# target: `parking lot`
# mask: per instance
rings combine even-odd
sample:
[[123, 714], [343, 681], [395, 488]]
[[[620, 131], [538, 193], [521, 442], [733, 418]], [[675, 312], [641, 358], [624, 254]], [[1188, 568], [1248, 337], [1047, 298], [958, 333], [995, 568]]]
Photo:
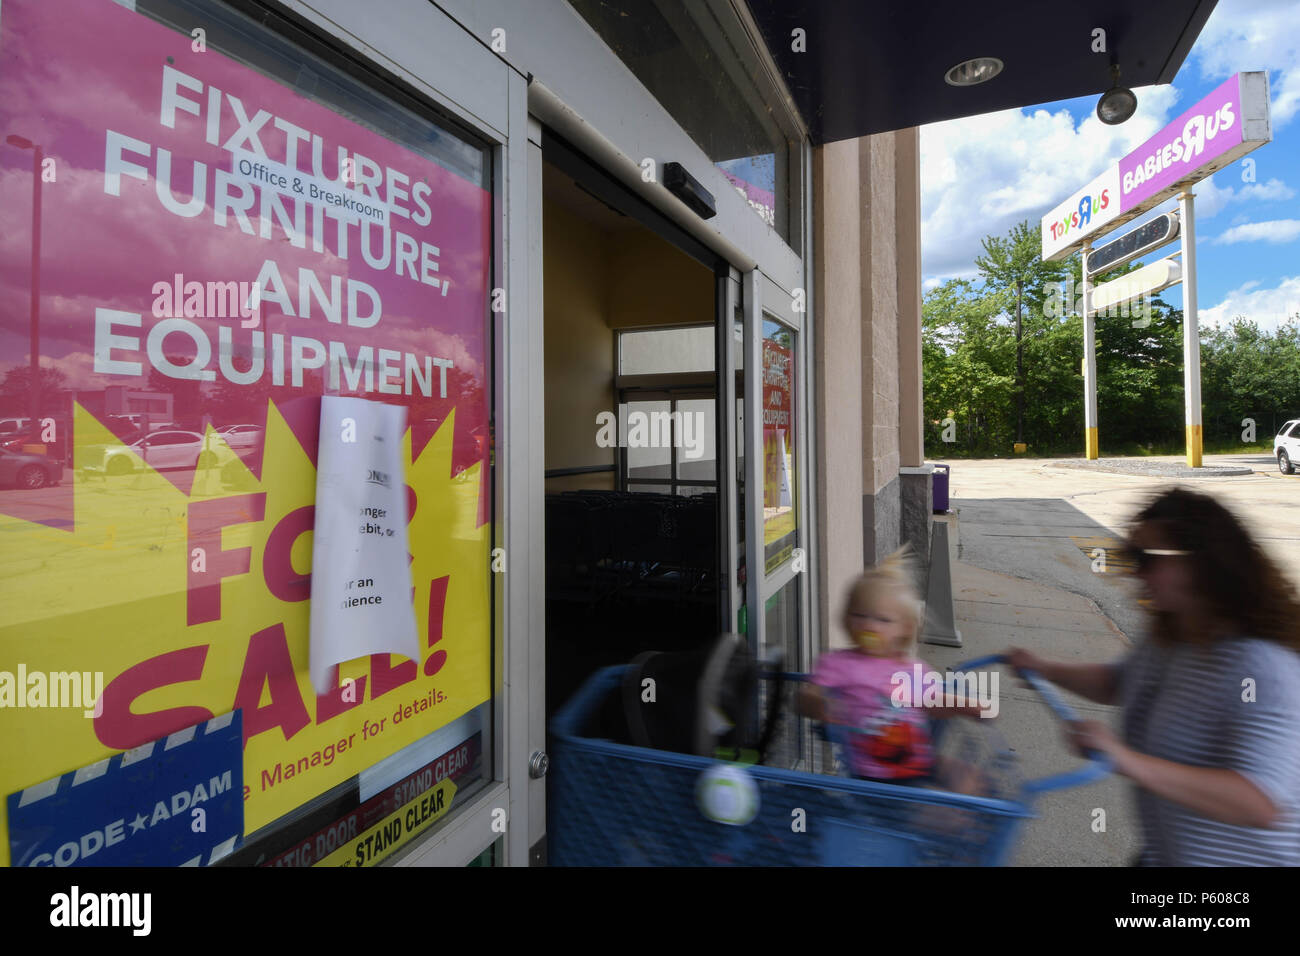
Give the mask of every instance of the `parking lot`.
[[1050, 460], [1005, 459], [952, 461], [951, 488], [952, 506], [958, 513], [960, 558], [977, 566], [1058, 587], [1089, 597], [1131, 638], [1140, 632], [1142, 617], [1134, 584], [1114, 550], [1131, 517], [1151, 494], [1174, 483], [1212, 494], [1240, 516], [1293, 582], [1300, 583], [1300, 477], [1280, 475], [1273, 458], [1262, 454], [1205, 456], [1206, 465], [1245, 465], [1253, 471], [1242, 476], [1177, 480], [1091, 472], [1053, 466]]

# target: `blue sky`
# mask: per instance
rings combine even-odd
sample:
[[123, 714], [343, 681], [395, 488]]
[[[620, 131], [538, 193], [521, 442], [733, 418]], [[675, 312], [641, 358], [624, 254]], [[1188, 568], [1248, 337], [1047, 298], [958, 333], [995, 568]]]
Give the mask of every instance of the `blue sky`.
[[[982, 236], [1003, 234], [1024, 218], [1037, 223], [1043, 215], [1114, 161], [1126, 155], [1237, 71], [1265, 70], [1269, 73], [1273, 141], [1252, 152], [1254, 183], [1240, 160], [1195, 187], [1199, 315], [1205, 325], [1245, 315], [1268, 329], [1300, 311], [1300, 75], [1300, 3], [1295, 0], [1220, 0], [1172, 85], [1137, 88], [1138, 114], [1119, 127], [1106, 127], [1095, 118], [1096, 95], [924, 127], [921, 133], [922, 220], [922, 268], [926, 290], [953, 276], [973, 276]], [[1112, 235], [1119, 235], [1177, 204], [1174, 199]], [[1161, 295], [1174, 306], [1182, 306], [1182, 287], [1176, 286]], [[1163, 254], [1178, 250], [1175, 242]]]

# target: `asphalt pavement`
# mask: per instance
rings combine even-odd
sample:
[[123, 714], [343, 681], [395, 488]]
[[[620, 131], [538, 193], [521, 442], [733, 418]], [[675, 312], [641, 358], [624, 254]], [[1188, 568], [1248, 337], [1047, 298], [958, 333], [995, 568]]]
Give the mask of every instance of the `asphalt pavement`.
[[[1294, 583], [1300, 582], [1300, 475], [1282, 476], [1270, 456], [1205, 456], [1206, 465], [1250, 467], [1251, 472], [1240, 476], [1185, 478], [1150, 477], [1057, 467], [1053, 461], [1020, 459], [955, 461], [952, 465], [950, 494], [959, 519], [960, 559], [977, 566], [1060, 588], [1090, 598], [1129, 637], [1141, 633], [1144, 618], [1136, 584], [1115, 552], [1131, 518], [1154, 492], [1177, 484], [1214, 495], [1242, 519]], [[1181, 461], [1172, 457], [1154, 461]]]

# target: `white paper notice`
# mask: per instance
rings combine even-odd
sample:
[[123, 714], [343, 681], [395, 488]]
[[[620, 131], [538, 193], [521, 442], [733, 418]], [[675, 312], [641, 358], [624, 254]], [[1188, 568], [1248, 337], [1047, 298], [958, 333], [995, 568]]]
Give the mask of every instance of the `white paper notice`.
[[408, 558], [407, 499], [402, 463], [402, 445], [406, 424], [406, 408], [357, 398], [323, 396], [321, 410], [311, 588], [310, 673], [317, 694], [327, 693], [335, 684], [335, 665], [374, 653], [391, 653], [419, 661], [420, 651], [412, 598], [412, 580]]

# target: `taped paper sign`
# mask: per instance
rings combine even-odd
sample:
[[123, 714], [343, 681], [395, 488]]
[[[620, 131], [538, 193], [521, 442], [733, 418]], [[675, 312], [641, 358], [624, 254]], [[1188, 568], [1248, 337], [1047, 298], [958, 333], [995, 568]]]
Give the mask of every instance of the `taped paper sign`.
[[357, 398], [326, 396], [322, 398], [311, 594], [310, 665], [311, 680], [318, 694], [328, 693], [334, 683], [336, 665], [370, 654], [393, 653], [417, 662], [420, 658], [408, 559], [407, 498], [403, 477], [401, 447], [406, 425], [406, 408]]

